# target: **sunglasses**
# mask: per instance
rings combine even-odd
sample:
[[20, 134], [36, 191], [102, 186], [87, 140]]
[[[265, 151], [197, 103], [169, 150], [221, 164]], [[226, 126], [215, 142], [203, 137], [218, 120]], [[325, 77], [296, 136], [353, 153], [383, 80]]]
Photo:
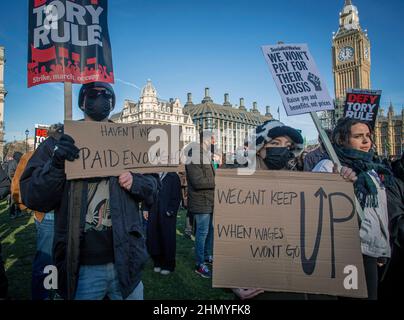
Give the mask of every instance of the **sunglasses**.
[[106, 90], [96, 90], [92, 89], [86, 93], [86, 97], [89, 99], [95, 99], [99, 97], [100, 96], [102, 96], [108, 99], [112, 99], [113, 98], [113, 94], [110, 91]]

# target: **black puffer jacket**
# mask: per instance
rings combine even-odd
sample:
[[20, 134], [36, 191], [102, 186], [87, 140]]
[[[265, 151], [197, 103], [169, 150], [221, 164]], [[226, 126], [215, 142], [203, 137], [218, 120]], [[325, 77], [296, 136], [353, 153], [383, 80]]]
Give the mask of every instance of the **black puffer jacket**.
[[401, 160], [398, 160], [392, 163], [392, 166], [393, 172], [396, 178], [399, 179], [403, 182], [404, 182], [404, 157], [402, 157]]
[[379, 288], [379, 298], [382, 300], [390, 300], [399, 298], [396, 294], [402, 291], [404, 284], [404, 272], [403, 274], [404, 266], [404, 181], [396, 178], [394, 184], [387, 189], [388, 210], [390, 223], [390, 230], [392, 249], [392, 257], [384, 268], [383, 267], [381, 281]]
[[[79, 269], [80, 241], [83, 235], [87, 201], [87, 191], [88, 181], [84, 180], [76, 181], [67, 181], [64, 170], [53, 167], [51, 163], [52, 153], [56, 143], [55, 139], [51, 137], [41, 144], [28, 163], [20, 181], [21, 192], [23, 203], [31, 209], [43, 212], [55, 211], [54, 261], [58, 271], [59, 287], [62, 295], [68, 299], [74, 299]], [[150, 175], [133, 174], [133, 184], [129, 193], [119, 186], [118, 177], [109, 177], [110, 195], [110, 208], [112, 223], [115, 264], [122, 295], [124, 299], [136, 288], [141, 279], [141, 270], [147, 259], [147, 254], [142, 226], [142, 219], [139, 209], [139, 203], [143, 201], [151, 204], [156, 199], [159, 183], [155, 177]]]

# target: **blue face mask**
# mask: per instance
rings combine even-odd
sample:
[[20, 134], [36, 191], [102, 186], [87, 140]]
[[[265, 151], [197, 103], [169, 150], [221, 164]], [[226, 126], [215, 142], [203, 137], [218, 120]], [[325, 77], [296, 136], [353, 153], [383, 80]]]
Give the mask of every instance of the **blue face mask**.
[[284, 169], [287, 165], [289, 160], [291, 160], [294, 156], [290, 149], [286, 147], [274, 147], [272, 148], [267, 148], [266, 151], [266, 157], [264, 161], [267, 166], [269, 170], [280, 170]]

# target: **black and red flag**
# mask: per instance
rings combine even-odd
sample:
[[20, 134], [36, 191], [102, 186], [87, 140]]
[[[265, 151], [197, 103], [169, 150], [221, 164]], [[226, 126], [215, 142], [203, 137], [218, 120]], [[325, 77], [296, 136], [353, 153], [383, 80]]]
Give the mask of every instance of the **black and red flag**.
[[111, 47], [108, 29], [108, 0], [29, 0], [29, 27], [28, 32], [29, 36], [28, 53], [28, 87], [51, 82], [69, 82], [81, 84], [97, 81], [114, 83]]
[[36, 125], [35, 128], [35, 135], [34, 150], [36, 150], [41, 143], [45, 141], [48, 137], [48, 133], [49, 129], [50, 126], [46, 125]]
[[344, 118], [351, 118], [363, 121], [368, 122], [373, 129], [375, 128], [376, 121], [380, 105], [382, 90], [352, 89], [348, 89], [347, 92], [345, 105], [344, 110]]

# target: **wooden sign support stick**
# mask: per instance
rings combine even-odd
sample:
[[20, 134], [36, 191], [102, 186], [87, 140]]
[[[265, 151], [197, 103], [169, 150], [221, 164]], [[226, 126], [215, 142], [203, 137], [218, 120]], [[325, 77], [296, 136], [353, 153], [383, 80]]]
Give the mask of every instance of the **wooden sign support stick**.
[[66, 120], [72, 120], [72, 83], [70, 82], [64, 82], [64, 105], [65, 109], [64, 118]]
[[[328, 136], [322, 127], [320, 121], [316, 112], [310, 112], [311, 116], [316, 127], [318, 131], [325, 148], [332, 161], [336, 164], [337, 164], [338, 169], [338, 173], [339, 171], [340, 173], [342, 166], [336, 153]], [[361, 220], [365, 219], [364, 218], [364, 213], [356, 197], [355, 198], [356, 210]]]

